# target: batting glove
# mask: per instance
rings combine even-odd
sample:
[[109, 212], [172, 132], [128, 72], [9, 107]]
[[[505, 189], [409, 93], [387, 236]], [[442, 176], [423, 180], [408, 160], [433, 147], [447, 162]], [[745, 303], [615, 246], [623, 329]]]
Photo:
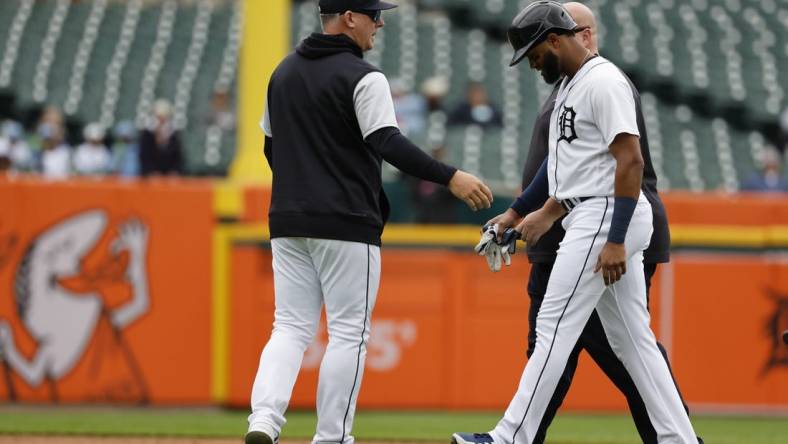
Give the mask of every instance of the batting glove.
[[492, 225], [487, 225], [482, 228], [482, 235], [480, 241], [474, 249], [480, 256], [484, 256], [487, 262], [489, 269], [494, 272], [500, 271], [502, 263], [501, 247], [497, 243], [497, 233], [498, 227], [497, 223]]
[[501, 253], [500, 254], [505, 265], [509, 266], [511, 263], [511, 256], [516, 252], [516, 243], [522, 234], [512, 228], [508, 228], [502, 233], [501, 240], [498, 244]]

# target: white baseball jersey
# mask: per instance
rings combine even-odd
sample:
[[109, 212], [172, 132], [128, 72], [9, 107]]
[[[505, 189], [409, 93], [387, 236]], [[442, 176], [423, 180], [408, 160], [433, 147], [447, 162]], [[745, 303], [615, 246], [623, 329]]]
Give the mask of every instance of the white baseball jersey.
[[598, 56], [585, 63], [572, 79], [564, 79], [558, 91], [550, 123], [548, 166], [549, 194], [558, 200], [592, 196], [614, 196], [614, 189], [616, 162], [609, 150], [609, 146], [618, 134], [625, 133], [639, 136], [636, 118], [636, 109], [632, 91], [627, 80], [619, 69], [607, 59]]

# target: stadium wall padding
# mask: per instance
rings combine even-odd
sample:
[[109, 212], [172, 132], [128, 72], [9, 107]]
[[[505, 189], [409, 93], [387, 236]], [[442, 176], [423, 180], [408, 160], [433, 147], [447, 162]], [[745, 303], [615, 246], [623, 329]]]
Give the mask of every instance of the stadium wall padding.
[[[273, 313], [272, 271], [266, 219], [269, 190], [264, 187], [243, 187], [237, 223], [217, 218], [214, 195], [221, 185], [210, 181], [163, 178], [143, 181], [83, 180], [56, 182], [19, 178], [0, 181], [0, 333], [8, 330], [0, 363], [0, 400], [37, 403], [212, 404], [246, 407], [260, 351], [270, 333]], [[671, 263], [659, 267], [650, 302], [654, 330], [670, 352], [675, 372], [689, 405], [703, 411], [784, 411], [788, 406], [788, 350], [778, 336], [788, 325], [788, 209], [785, 196], [671, 194], [665, 196], [675, 246]], [[528, 265], [522, 253], [515, 256], [513, 265], [494, 275], [470, 249], [478, 238], [477, 226], [411, 226], [391, 224], [384, 231], [383, 272], [360, 404], [361, 408], [398, 408], [503, 409], [515, 389], [525, 358], [528, 301], [525, 290]], [[565, 407], [578, 410], [623, 410], [624, 400], [589, 359], [584, 357]], [[293, 407], [313, 406], [318, 361], [327, 339], [323, 328], [305, 358], [305, 368], [294, 391]]]
[[0, 181], [0, 324], [9, 325], [13, 338], [4, 342], [0, 370], [0, 399], [27, 402], [154, 404], [183, 404], [206, 403], [210, 398], [211, 356], [211, 233], [215, 225], [212, 202], [213, 184], [208, 181], [180, 181], [165, 179], [137, 182], [88, 180], [58, 183], [32, 180]]
[[[383, 247], [381, 284], [373, 319], [365, 377], [359, 401], [360, 408], [395, 408], [504, 409], [514, 392], [526, 361], [528, 298], [525, 291], [529, 265], [518, 255], [511, 266], [496, 275], [490, 272], [483, 260], [471, 252]], [[651, 297], [652, 327], [668, 349], [683, 394], [690, 406], [706, 411], [784, 411], [788, 406], [788, 348], [778, 340], [781, 331], [788, 327], [788, 258], [755, 254], [731, 254], [679, 252], [656, 274]], [[263, 245], [240, 241], [231, 248], [231, 373], [228, 403], [241, 407], [248, 403], [250, 385], [256, 372], [258, 355], [270, 334], [274, 306], [270, 249]], [[564, 408], [572, 410], [626, 410], [625, 399], [584, 353]], [[290, 404], [296, 408], [309, 408], [314, 405], [319, 365], [327, 340], [324, 321], [315, 342], [309, 348]]]

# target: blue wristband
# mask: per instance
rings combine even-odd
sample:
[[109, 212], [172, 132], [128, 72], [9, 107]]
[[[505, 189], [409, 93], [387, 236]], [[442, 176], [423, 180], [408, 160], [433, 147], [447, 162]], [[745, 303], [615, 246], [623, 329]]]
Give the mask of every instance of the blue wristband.
[[637, 199], [629, 197], [615, 197], [614, 208], [611, 224], [607, 240], [612, 243], [623, 244], [625, 241], [625, 237], [632, 217], [637, 204]]

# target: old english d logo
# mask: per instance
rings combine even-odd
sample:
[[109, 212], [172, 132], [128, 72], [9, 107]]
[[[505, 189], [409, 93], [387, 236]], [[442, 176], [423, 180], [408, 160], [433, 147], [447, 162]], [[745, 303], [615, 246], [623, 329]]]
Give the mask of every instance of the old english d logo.
[[562, 110], [557, 122], [560, 136], [559, 135], [558, 141], [565, 140], [569, 143], [578, 138], [575, 129], [575, 120], [576, 114], [575, 110], [571, 107], [562, 106]]

